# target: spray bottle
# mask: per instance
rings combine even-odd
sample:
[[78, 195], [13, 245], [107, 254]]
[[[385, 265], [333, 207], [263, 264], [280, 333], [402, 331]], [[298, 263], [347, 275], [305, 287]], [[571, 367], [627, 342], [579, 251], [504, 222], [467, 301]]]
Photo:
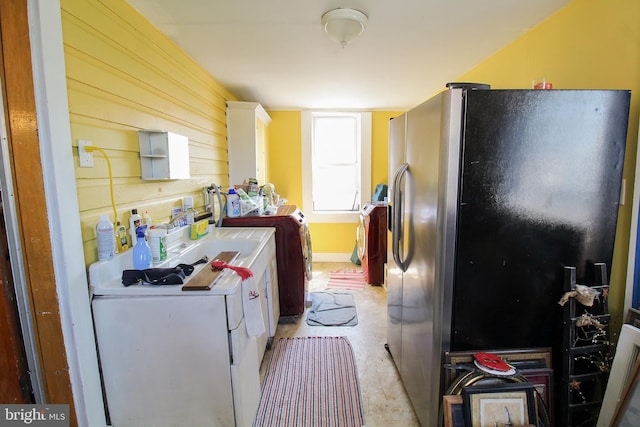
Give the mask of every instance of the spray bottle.
[[152, 256], [151, 249], [147, 242], [145, 238], [145, 234], [147, 227], [145, 224], [136, 228], [137, 239], [137, 243], [133, 249], [133, 268], [137, 270], [143, 270], [151, 267], [152, 260]]

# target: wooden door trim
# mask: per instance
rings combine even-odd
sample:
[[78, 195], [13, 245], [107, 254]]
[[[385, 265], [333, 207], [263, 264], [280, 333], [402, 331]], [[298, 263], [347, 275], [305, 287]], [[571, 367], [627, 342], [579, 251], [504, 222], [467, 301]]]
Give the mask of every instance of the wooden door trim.
[[26, 286], [31, 308], [36, 347], [41, 370], [46, 403], [64, 403], [70, 405], [71, 426], [77, 424], [66, 352], [64, 344], [53, 262], [39, 142], [31, 58], [27, 0], [2, 0], [0, 4], [0, 30], [2, 38], [2, 51], [0, 67], [2, 74], [9, 153], [14, 185], [18, 227], [22, 248]]
[[0, 384], [0, 402], [16, 404], [34, 403], [29, 375], [29, 371], [20, 323], [20, 319], [17, 306], [5, 224], [4, 210], [2, 204], [2, 193], [0, 193], [0, 341], [3, 347], [0, 351], [0, 361], [1, 371], [5, 373]]

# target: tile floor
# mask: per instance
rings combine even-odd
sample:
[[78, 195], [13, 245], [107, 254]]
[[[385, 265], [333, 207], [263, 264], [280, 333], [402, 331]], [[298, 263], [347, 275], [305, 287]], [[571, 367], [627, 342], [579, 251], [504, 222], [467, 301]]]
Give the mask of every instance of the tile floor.
[[[352, 344], [356, 360], [366, 427], [411, 427], [420, 425], [411, 406], [392, 359], [385, 348], [387, 320], [386, 313], [386, 291], [383, 286], [367, 286], [362, 290], [347, 291], [353, 293], [358, 317], [358, 325], [351, 327], [330, 327], [310, 326], [306, 324], [306, 313], [296, 318], [283, 318], [278, 326], [273, 342], [282, 337], [303, 336], [346, 336]], [[350, 263], [313, 263], [313, 278], [309, 284], [309, 292], [324, 290], [331, 271], [358, 268]], [[264, 376], [272, 351], [266, 351], [261, 369], [261, 376]]]

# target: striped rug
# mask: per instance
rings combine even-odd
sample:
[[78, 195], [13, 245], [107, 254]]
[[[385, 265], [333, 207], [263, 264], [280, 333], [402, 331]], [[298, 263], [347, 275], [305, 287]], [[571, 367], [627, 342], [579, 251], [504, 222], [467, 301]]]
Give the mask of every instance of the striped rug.
[[360, 427], [364, 425], [356, 366], [351, 345], [346, 337], [294, 337], [278, 339], [266, 372], [263, 388], [254, 427]]
[[348, 269], [343, 270], [338, 270], [330, 273], [330, 276], [326, 287], [329, 288], [347, 290], [363, 290], [366, 284], [366, 278], [365, 274], [362, 270]]

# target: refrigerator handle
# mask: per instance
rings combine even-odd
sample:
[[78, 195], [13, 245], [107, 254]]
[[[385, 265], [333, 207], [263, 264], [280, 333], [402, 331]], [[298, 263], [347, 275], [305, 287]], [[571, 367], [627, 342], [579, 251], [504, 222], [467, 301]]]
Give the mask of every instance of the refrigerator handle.
[[403, 211], [402, 201], [403, 197], [400, 188], [400, 184], [404, 175], [407, 172], [409, 164], [403, 163], [396, 171], [394, 175], [394, 185], [392, 215], [393, 218], [391, 226], [392, 230], [392, 252], [393, 258], [396, 264], [402, 271], [406, 271], [407, 267], [404, 261], [400, 257], [400, 243], [403, 238], [403, 226], [402, 222], [403, 220], [402, 209]]

